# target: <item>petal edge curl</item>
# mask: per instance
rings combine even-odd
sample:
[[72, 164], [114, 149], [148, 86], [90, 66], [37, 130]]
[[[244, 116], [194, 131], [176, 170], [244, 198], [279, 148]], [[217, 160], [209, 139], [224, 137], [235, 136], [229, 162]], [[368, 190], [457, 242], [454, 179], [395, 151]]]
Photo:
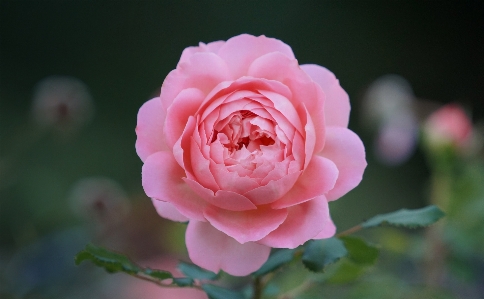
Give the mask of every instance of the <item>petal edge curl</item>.
[[365, 157], [365, 148], [360, 138], [355, 133], [348, 129], [343, 127], [333, 127], [327, 127], [326, 136], [326, 143], [324, 148], [318, 155], [328, 158], [335, 163], [339, 171], [339, 175], [337, 180], [333, 189], [328, 192], [326, 196], [330, 201], [338, 199], [357, 186], [361, 182], [364, 171], [367, 165]]
[[208, 204], [191, 190], [187, 184], [182, 179], [185, 175], [184, 171], [175, 160], [170, 152], [158, 152], [149, 156], [142, 168], [142, 183], [145, 193], [150, 197], [159, 200], [166, 201], [174, 205], [179, 212], [188, 218], [206, 222], [203, 211]]

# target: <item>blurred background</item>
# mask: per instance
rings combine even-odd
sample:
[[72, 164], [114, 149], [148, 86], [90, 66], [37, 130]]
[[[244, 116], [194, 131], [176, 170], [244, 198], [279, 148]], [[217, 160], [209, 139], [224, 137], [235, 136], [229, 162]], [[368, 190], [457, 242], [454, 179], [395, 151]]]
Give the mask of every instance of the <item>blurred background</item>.
[[[176, 65], [183, 49], [204, 42], [223, 40], [242, 33], [275, 37], [291, 46], [300, 64], [315, 63], [332, 70], [350, 96], [352, 110], [349, 127], [361, 136], [367, 149], [368, 166], [361, 185], [329, 207], [340, 232], [376, 214], [403, 208], [417, 208], [429, 204], [431, 167], [419, 144], [419, 127], [427, 115], [445, 103], [456, 102], [463, 107], [478, 132], [484, 118], [484, 2], [478, 0], [437, 2], [407, 1], [130, 1], [20, 1], [0, 0], [0, 298], [139, 298], [136, 292], [121, 291], [119, 285], [134, 290], [140, 288], [120, 274], [110, 276], [88, 265], [73, 266], [73, 256], [90, 241], [126, 253], [138, 262], [169, 269], [175, 268], [176, 259], [186, 257], [183, 240], [184, 225], [161, 220], [141, 188], [141, 162], [134, 149], [136, 118], [139, 106], [157, 94], [165, 77]], [[464, 213], [456, 218], [476, 219], [470, 225], [451, 229], [453, 233], [443, 239], [455, 245], [448, 256], [449, 272], [443, 284], [429, 290], [419, 273], [423, 253], [424, 233], [383, 229], [367, 234], [373, 241], [382, 245], [382, 257], [377, 265], [348, 288], [345, 281], [330, 281], [321, 289], [335, 298], [475, 298], [484, 292], [484, 225], [484, 193], [479, 187], [484, 180], [480, 142], [477, 136], [470, 154], [463, 155], [460, 186], [473, 204], [474, 217]]]

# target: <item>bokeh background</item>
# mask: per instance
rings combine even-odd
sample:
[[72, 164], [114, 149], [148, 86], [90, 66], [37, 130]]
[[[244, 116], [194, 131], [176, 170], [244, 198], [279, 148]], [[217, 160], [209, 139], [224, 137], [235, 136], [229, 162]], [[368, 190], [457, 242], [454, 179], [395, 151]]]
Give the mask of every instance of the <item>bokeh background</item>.
[[[423, 114], [440, 103], [459, 102], [477, 124], [484, 117], [484, 3], [480, 1], [196, 1], [0, 1], [0, 298], [9, 298], [82, 298], [87, 294], [100, 294], [98, 298], [111, 298], [116, 291], [104, 273], [85, 266], [76, 268], [73, 264], [73, 255], [90, 240], [127, 253], [140, 261], [152, 261], [174, 267], [170, 258], [184, 256], [183, 224], [174, 225], [159, 218], [141, 189], [141, 163], [134, 149], [137, 111], [144, 102], [157, 94], [165, 77], [176, 65], [183, 49], [201, 42], [224, 40], [241, 33], [275, 37], [290, 45], [300, 63], [317, 63], [333, 71], [350, 96], [352, 107], [350, 128], [360, 135], [366, 145], [369, 165], [360, 186], [332, 205], [332, 216], [340, 231], [376, 214], [403, 208], [417, 208], [428, 204], [429, 168], [424, 156], [418, 148], [409, 153], [408, 159], [397, 165], [389, 165], [374, 155], [375, 133], [367, 123], [364, 108], [368, 87], [384, 75], [395, 74], [404, 78], [412, 96], [422, 102]], [[464, 278], [455, 294], [473, 296], [482, 285], [482, 256], [473, 254], [471, 260], [478, 259], [480, 268], [470, 274], [465, 263], [460, 269]], [[74, 99], [77, 104], [62, 104], [56, 108], [38, 108], [50, 104], [49, 100], [42, 102], [41, 98]], [[399, 280], [419, 283], [397, 274], [388, 284], [391, 288]], [[419, 266], [414, 262], [408, 262], [400, 273]], [[160, 262], [160, 252], [170, 257], [169, 262]]]

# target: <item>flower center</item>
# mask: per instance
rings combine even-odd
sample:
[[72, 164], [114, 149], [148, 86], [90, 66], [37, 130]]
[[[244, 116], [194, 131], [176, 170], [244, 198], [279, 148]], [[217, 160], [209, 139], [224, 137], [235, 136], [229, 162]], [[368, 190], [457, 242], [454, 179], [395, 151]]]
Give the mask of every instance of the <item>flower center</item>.
[[226, 118], [217, 123], [212, 133], [211, 143], [219, 139], [221, 143], [229, 152], [231, 156], [235, 154], [235, 152], [246, 148], [250, 153], [260, 150], [260, 146], [265, 146], [274, 145], [276, 136], [275, 135], [273, 122], [259, 116], [247, 110], [241, 110], [232, 113]]

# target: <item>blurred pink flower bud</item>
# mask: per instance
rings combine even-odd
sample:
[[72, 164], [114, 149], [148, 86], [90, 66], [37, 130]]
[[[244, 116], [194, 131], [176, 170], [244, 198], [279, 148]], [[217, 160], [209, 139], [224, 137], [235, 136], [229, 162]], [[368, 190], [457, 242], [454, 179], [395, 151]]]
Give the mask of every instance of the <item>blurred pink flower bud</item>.
[[424, 125], [424, 132], [427, 144], [433, 148], [439, 148], [450, 145], [460, 150], [464, 150], [470, 146], [472, 135], [472, 124], [469, 118], [461, 107], [457, 104], [447, 104], [430, 115]]
[[41, 126], [50, 127], [54, 126], [59, 129], [77, 129], [92, 119], [93, 109], [92, 98], [86, 85], [81, 81], [73, 77], [55, 76], [51, 76], [40, 81], [37, 85], [34, 92], [32, 112], [34, 121]]

